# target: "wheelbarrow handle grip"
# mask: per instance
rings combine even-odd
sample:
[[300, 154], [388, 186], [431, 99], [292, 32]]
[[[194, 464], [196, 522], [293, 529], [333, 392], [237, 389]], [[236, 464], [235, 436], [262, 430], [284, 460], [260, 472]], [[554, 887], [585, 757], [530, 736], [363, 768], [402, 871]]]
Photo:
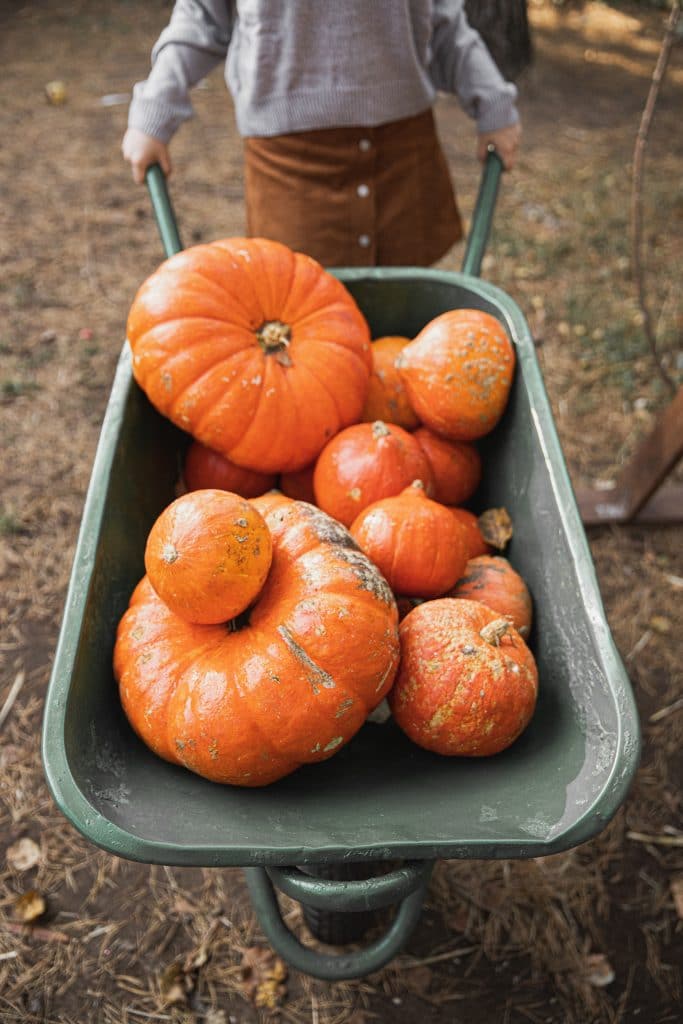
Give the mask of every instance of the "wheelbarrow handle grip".
[[337, 981], [361, 978], [379, 969], [391, 961], [404, 945], [419, 920], [432, 862], [424, 862], [424, 868], [418, 886], [403, 899], [394, 919], [386, 932], [371, 944], [358, 951], [328, 954], [306, 947], [294, 936], [283, 920], [271, 879], [265, 869], [260, 867], [244, 868], [252, 903], [262, 927], [272, 947], [294, 968], [311, 976], [327, 981]]
[[147, 168], [145, 175], [145, 180], [149, 193], [155, 218], [166, 257], [170, 257], [183, 249], [175, 215], [168, 191], [164, 172], [159, 164], [155, 163]]
[[503, 162], [494, 147], [490, 144], [484, 165], [477, 198], [472, 217], [462, 268], [462, 272], [476, 277], [480, 275], [482, 261], [489, 236], [503, 168]]

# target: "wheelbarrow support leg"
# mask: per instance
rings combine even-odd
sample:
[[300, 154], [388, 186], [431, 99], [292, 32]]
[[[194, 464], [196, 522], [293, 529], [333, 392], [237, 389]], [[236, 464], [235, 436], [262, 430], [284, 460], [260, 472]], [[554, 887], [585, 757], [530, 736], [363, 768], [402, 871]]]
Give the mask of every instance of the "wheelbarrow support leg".
[[[397, 892], [407, 892], [401, 902], [395, 918], [385, 933], [373, 943], [359, 951], [327, 954], [306, 947], [296, 938], [283, 921], [272, 881], [266, 869], [258, 867], [244, 869], [252, 903], [269, 943], [291, 966], [311, 976], [328, 981], [356, 979], [367, 975], [386, 965], [402, 948], [418, 922], [433, 863], [422, 862], [401, 869], [377, 884], [381, 887], [374, 891], [372, 883], [378, 879], [352, 882], [329, 882], [325, 880], [309, 878], [304, 884], [309, 886], [311, 903], [330, 908], [339, 898], [340, 894], [347, 896], [340, 911], [390, 905]], [[295, 892], [299, 895], [298, 882], [301, 876], [294, 870], [278, 872], [270, 870], [279, 881], [284, 880], [290, 895]], [[329, 892], [325, 891], [324, 885], [329, 885]]]

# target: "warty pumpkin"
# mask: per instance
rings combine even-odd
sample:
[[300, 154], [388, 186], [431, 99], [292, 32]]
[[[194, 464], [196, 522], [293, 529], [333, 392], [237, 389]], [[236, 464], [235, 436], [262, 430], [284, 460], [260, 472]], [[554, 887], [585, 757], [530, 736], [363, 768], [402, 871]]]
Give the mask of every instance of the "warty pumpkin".
[[453, 440], [472, 441], [490, 432], [500, 419], [507, 403], [512, 381], [515, 362], [514, 348], [502, 324], [490, 314], [475, 309], [458, 309], [443, 313], [428, 323], [399, 355], [397, 365], [411, 404], [422, 423], [438, 434]]
[[246, 498], [256, 497], [273, 488], [277, 482], [277, 476], [273, 474], [265, 474], [236, 465], [221, 454], [209, 448], [197, 441], [193, 441], [188, 447], [183, 464], [183, 480], [188, 490], [219, 489], [231, 492]]
[[379, 420], [395, 424], [411, 431], [419, 425], [419, 420], [410, 403], [396, 364], [397, 357], [411, 339], [407, 337], [393, 335], [376, 338], [371, 345], [372, 369], [367, 396], [361, 419], [366, 422], [373, 422]]
[[492, 755], [505, 749], [516, 740], [531, 720], [537, 700], [538, 674], [534, 657], [523, 639], [507, 620], [477, 601], [443, 598], [419, 604], [400, 623], [401, 660], [399, 673], [388, 699], [396, 723], [412, 741], [424, 748], [440, 754], [478, 757]]
[[214, 624], [230, 620], [245, 610], [261, 590], [271, 565], [272, 547], [270, 533], [260, 512], [243, 497], [223, 490], [205, 489], [186, 493], [174, 501], [160, 514], [149, 533], [144, 554], [145, 569], [155, 591], [174, 613], [193, 623]]
[[532, 602], [530, 593], [525, 581], [505, 557], [482, 555], [468, 561], [465, 572], [447, 596], [478, 601], [510, 620], [522, 637], [526, 638], [529, 634], [532, 622]]
[[397, 496], [385, 498], [371, 504], [355, 519], [351, 527], [351, 533], [363, 551], [380, 570], [395, 593], [405, 597], [433, 598], [448, 591], [464, 572], [467, 559], [467, 550], [460, 526], [447, 508], [427, 497], [422, 482], [417, 480]]
[[269, 493], [251, 502], [263, 515], [273, 540], [273, 559], [270, 574], [257, 600], [237, 624], [194, 625], [178, 617], [157, 597], [147, 577], [139, 583], [119, 624], [114, 653], [114, 669], [124, 710], [136, 734], [159, 756], [217, 782], [259, 787], [287, 775], [301, 765], [330, 758], [355, 734], [392, 685], [399, 657], [396, 605], [389, 587], [342, 526], [312, 506]]
[[421, 480], [430, 495], [433, 487], [432, 475], [428, 460], [413, 435], [396, 425], [377, 421], [373, 424], [361, 423], [348, 427], [329, 442], [320, 454], [315, 467], [313, 479], [316, 505], [348, 527], [363, 509], [375, 501], [398, 494], [415, 479]]
[[158, 410], [197, 439], [239, 465], [265, 473], [300, 469], [312, 463], [328, 439], [360, 418], [367, 391], [371, 367], [370, 336], [367, 323], [347, 289], [313, 259], [267, 239], [234, 238], [191, 247], [165, 261], [139, 288], [126, 322], [135, 379]]

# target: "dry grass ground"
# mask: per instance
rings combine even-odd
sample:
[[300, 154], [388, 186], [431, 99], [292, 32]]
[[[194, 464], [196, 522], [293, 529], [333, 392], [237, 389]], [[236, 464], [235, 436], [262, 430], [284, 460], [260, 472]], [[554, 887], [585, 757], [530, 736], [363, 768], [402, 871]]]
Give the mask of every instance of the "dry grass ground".
[[[264, 943], [238, 871], [184, 870], [132, 864], [92, 849], [57, 812], [45, 785], [39, 757], [41, 710], [95, 446], [132, 295], [160, 260], [160, 248], [145, 192], [134, 188], [118, 153], [127, 108], [115, 99], [146, 73], [149, 48], [168, 15], [168, 5], [72, 0], [26, 2], [0, 7], [2, 146], [0, 150], [0, 427], [3, 461], [0, 507], [0, 708], [15, 694], [0, 728], [0, 1020], [9, 1024], [172, 1021], [230, 1024], [277, 1018], [297, 1024], [368, 1024], [372, 1021], [492, 1024], [634, 1022], [662, 1024], [680, 1019], [683, 940], [683, 868], [681, 656], [683, 566], [680, 529], [616, 527], [591, 530], [589, 537], [610, 624], [630, 674], [642, 718], [644, 745], [641, 767], [629, 798], [605, 832], [580, 848], [552, 858], [528, 862], [440, 863], [419, 925], [404, 954], [382, 971], [358, 983], [328, 985], [291, 973], [279, 1009], [256, 1008], [242, 977], [243, 953]], [[526, 135], [522, 164], [504, 183], [484, 275], [514, 297], [529, 319], [571, 475], [580, 482], [613, 479], [668, 398], [645, 345], [631, 272], [628, 209], [633, 143], [663, 28], [662, 11], [588, 3], [579, 9], [532, 4], [538, 58], [521, 86]], [[683, 195], [681, 191], [683, 50], [678, 43], [660, 102], [645, 163], [648, 285], [669, 374], [680, 374]], [[176, 139], [173, 194], [186, 243], [243, 232], [241, 157], [220, 75], [215, 73], [196, 95], [197, 118]], [[437, 115], [464, 211], [470, 210], [477, 185], [471, 128], [453, 101], [442, 100]], [[17, 922], [17, 899], [32, 891], [46, 900], [46, 912], [30, 932]], [[67, 103], [48, 105], [43, 86], [53, 78], [66, 82]], [[463, 253], [459, 246], [443, 263], [457, 269]], [[290, 922], [296, 927], [301, 910], [289, 903]]]

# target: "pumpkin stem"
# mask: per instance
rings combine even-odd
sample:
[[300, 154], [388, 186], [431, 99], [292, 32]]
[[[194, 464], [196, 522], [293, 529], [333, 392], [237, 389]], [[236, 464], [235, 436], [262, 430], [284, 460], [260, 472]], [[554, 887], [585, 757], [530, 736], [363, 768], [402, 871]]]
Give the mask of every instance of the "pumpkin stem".
[[256, 332], [256, 335], [259, 343], [266, 353], [275, 353], [284, 349], [289, 345], [291, 338], [291, 328], [289, 325], [277, 320], [265, 321]]
[[379, 420], [372, 423], [372, 433], [374, 438], [377, 439], [388, 436], [390, 431], [386, 424], [383, 421]]
[[411, 492], [425, 492], [425, 486], [423, 481], [420, 478], [413, 480], [409, 488]]
[[505, 635], [511, 627], [511, 623], [506, 618], [499, 618], [489, 623], [480, 631], [480, 635], [484, 641], [494, 646], [499, 646], [501, 638]]

